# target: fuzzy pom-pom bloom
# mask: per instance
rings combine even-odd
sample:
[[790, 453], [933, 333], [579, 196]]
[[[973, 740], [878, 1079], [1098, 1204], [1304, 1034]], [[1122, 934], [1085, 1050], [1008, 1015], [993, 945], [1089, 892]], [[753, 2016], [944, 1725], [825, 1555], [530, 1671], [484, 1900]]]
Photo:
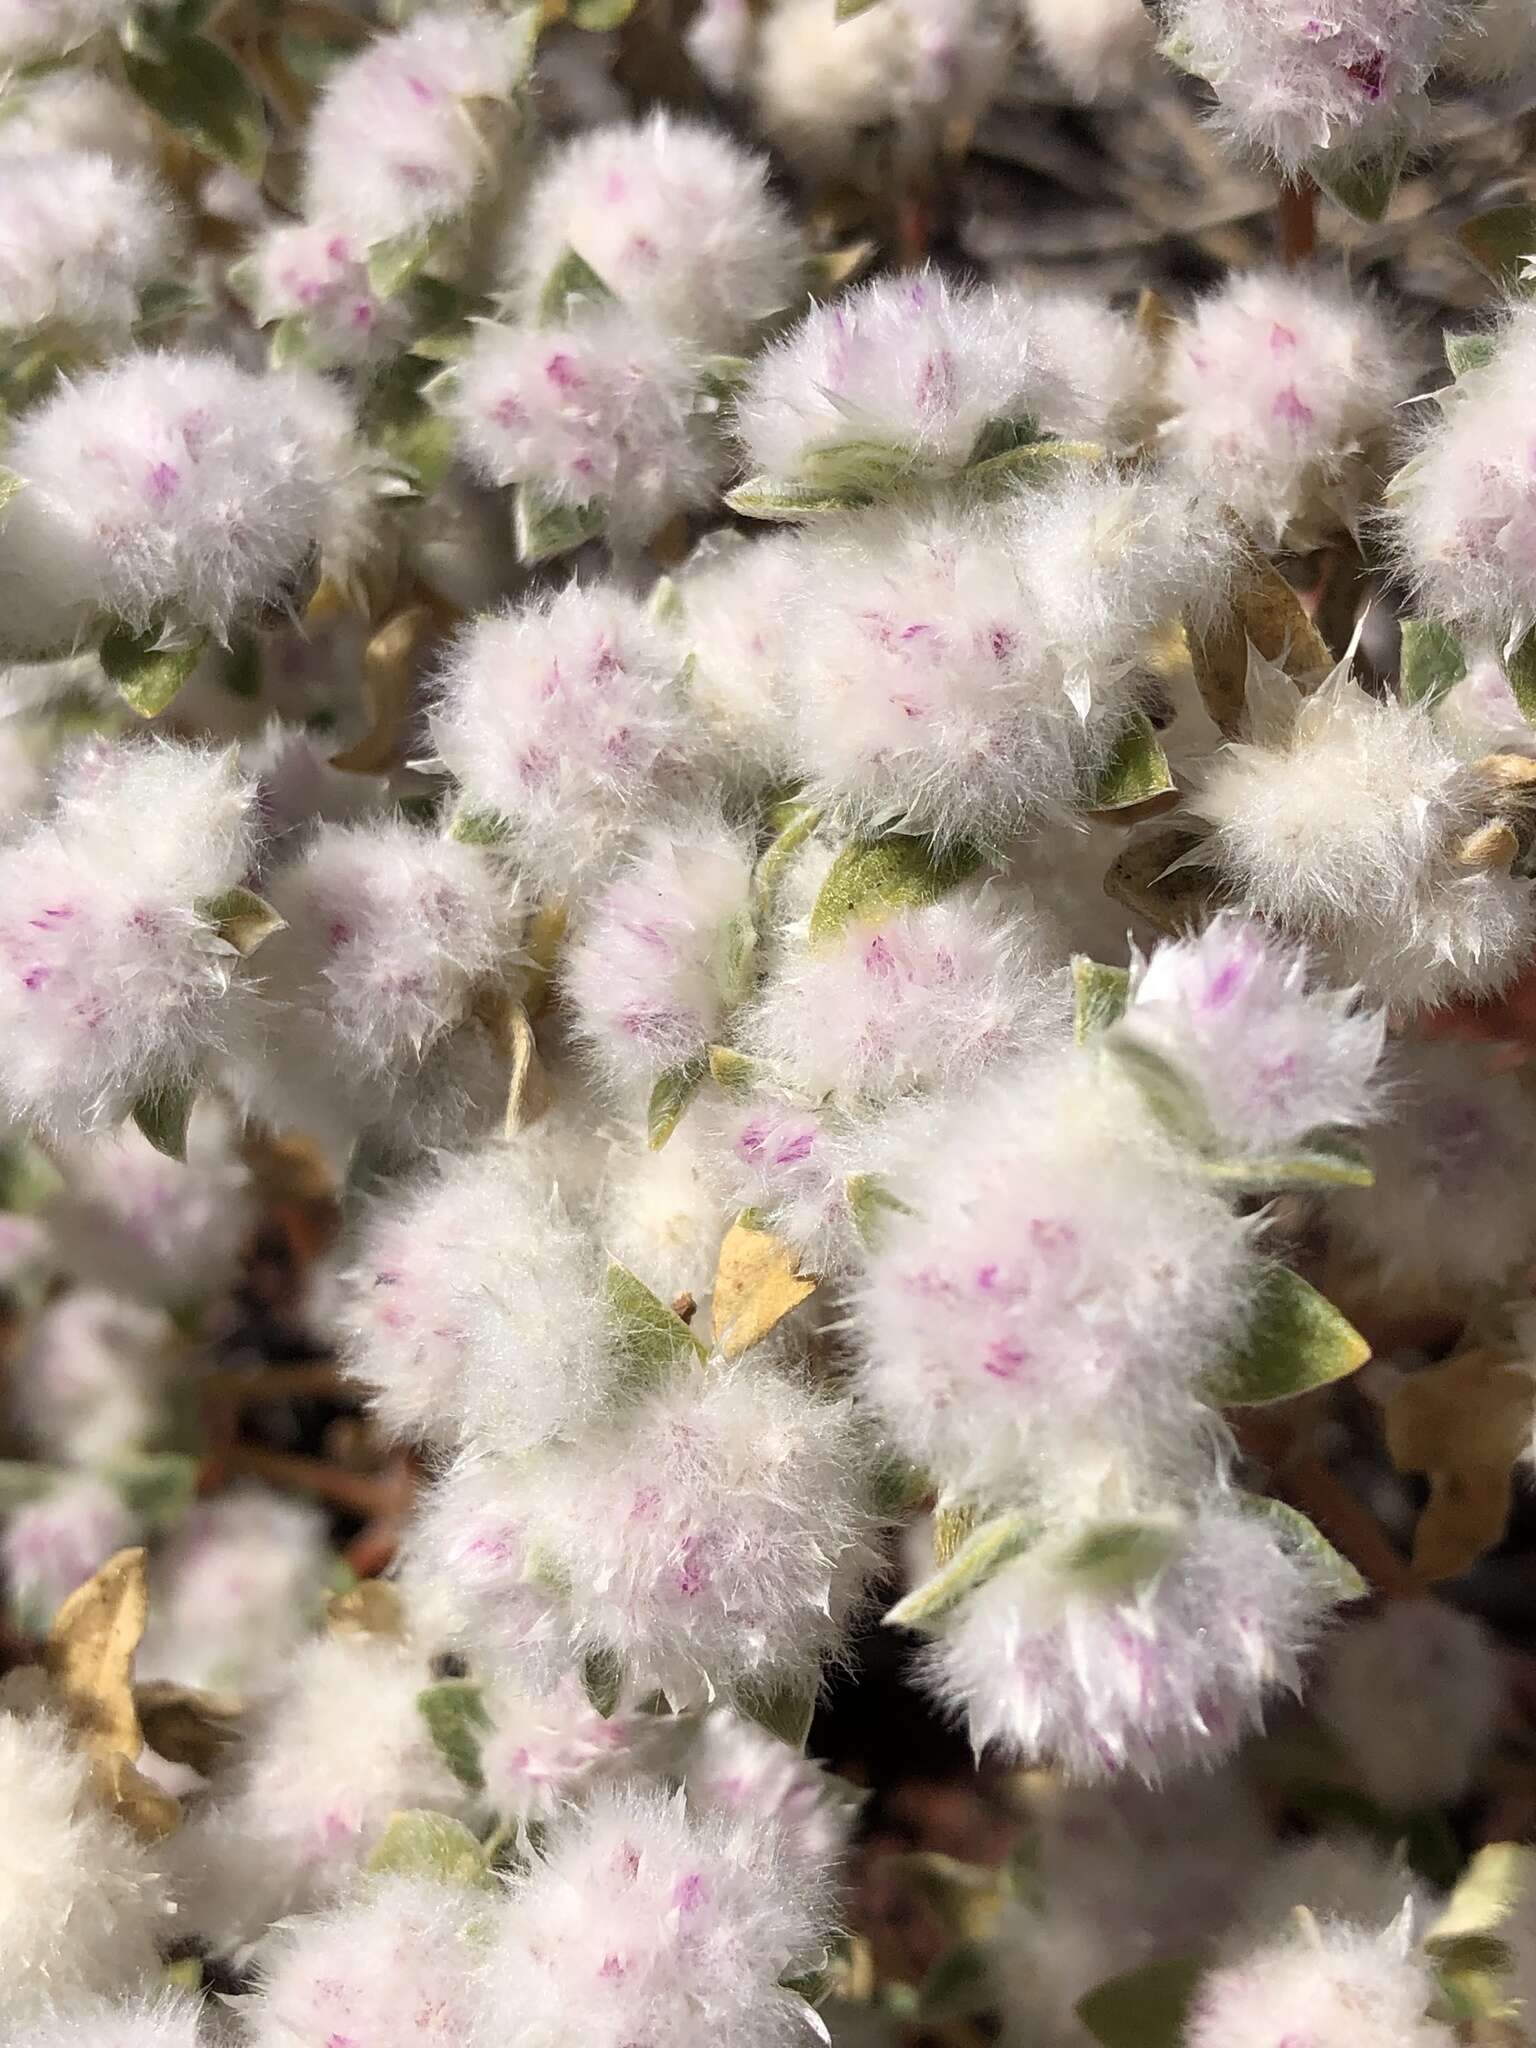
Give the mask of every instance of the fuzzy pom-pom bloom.
[[0, 1024], [8, 1049], [0, 1074], [0, 1104], [16, 1119], [56, 1128], [93, 1128], [117, 1122], [144, 1091], [189, 1079], [216, 1038], [238, 957], [207, 914], [210, 901], [240, 881], [248, 864], [253, 832], [249, 790], [230, 754], [155, 744], [104, 746], [76, 758], [61, 781], [57, 812], [0, 856]]
[[723, 1199], [707, 1156], [708, 1142], [691, 1112], [660, 1151], [641, 1142], [613, 1152], [605, 1175], [600, 1220], [600, 1239], [615, 1259], [639, 1276], [661, 1299], [669, 1302], [685, 1291], [695, 1298], [701, 1319], [714, 1281], [720, 1247], [733, 1213]]
[[419, 1876], [393, 1875], [376, 1878], [358, 1898], [288, 1922], [257, 1951], [259, 1990], [245, 2005], [251, 2048], [345, 2048], [366, 2042], [373, 2048], [471, 2048], [481, 2008], [477, 1971], [485, 1938], [496, 1917], [495, 1902], [472, 1888]]
[[1164, 12], [1168, 46], [1184, 66], [1208, 80], [1218, 94], [1217, 125], [1238, 143], [1269, 157], [1292, 175], [1326, 150], [1353, 159], [1381, 154], [1418, 126], [1424, 112], [1422, 91], [1460, 10], [1453, 0], [1337, 0], [1324, 12], [1285, 0], [1172, 0]]
[[150, 172], [158, 161], [148, 111], [124, 86], [85, 66], [75, 65], [43, 71], [28, 81], [25, 91], [7, 95], [11, 110], [0, 128], [0, 155], [28, 156], [57, 151], [89, 151], [106, 155], [123, 166]]
[[1313, 944], [1334, 972], [1404, 1014], [1461, 996], [1494, 994], [1512, 979], [1536, 942], [1536, 911], [1530, 883], [1509, 872], [1458, 861], [1459, 846], [1488, 818], [1487, 796], [1477, 777], [1423, 708], [1371, 698], [1340, 668], [1309, 698], [1255, 655], [1250, 664], [1246, 737], [1205, 765], [1190, 802], [1213, 826], [1204, 857], [1248, 909]]
[[304, 190], [305, 216], [351, 238], [365, 251], [382, 241], [428, 233], [464, 212], [482, 184], [494, 155], [478, 123], [491, 103], [507, 102], [524, 73], [530, 52], [528, 24], [520, 18], [466, 7], [425, 8], [400, 30], [374, 38], [363, 50], [333, 71], [309, 125]]
[[1052, 324], [1052, 301], [993, 287], [956, 288], [927, 270], [874, 281], [831, 303], [816, 305], [790, 333], [759, 356], [736, 404], [736, 428], [752, 468], [779, 482], [815, 484], [829, 480], [847, 443], [856, 462], [863, 444], [873, 444], [913, 475], [952, 475], [970, 460], [986, 428], [1004, 425], [1077, 436], [1093, 430], [1126, 394], [1117, 387], [1111, 400], [1084, 384], [1063, 324]]
[[713, 350], [736, 350], [766, 320], [790, 307], [803, 291], [804, 246], [792, 216], [766, 188], [767, 163], [720, 131], [657, 111], [641, 122], [600, 127], [569, 140], [544, 163], [532, 185], [512, 238], [517, 288], [530, 313], [566, 249], [574, 249], [632, 314], [643, 315], [661, 331]]
[[718, 1200], [731, 1215], [758, 1210], [764, 1226], [797, 1252], [803, 1271], [824, 1275], [844, 1271], [857, 1250], [857, 1226], [848, 1191], [850, 1176], [876, 1170], [887, 1149], [888, 1135], [883, 1119], [854, 1114], [835, 1103], [811, 1104], [768, 1086], [753, 1089], [744, 1099], [728, 1096], [690, 1110], [690, 1120], [699, 1134], [703, 1169]]
[[864, 1392], [902, 1453], [965, 1492], [1074, 1489], [1096, 1459], [1158, 1474], [1189, 1456], [1200, 1432], [1199, 1382], [1244, 1336], [1254, 1277], [1251, 1231], [1160, 1142], [1131, 1087], [1074, 1052], [998, 1076], [970, 1105], [950, 1117], [937, 1144], [890, 1177], [890, 1190], [910, 1211], [890, 1213], [863, 1270], [855, 1305]]
[[369, 283], [365, 248], [357, 237], [327, 223], [285, 222], [265, 231], [247, 257], [248, 289], [253, 315], [262, 326], [281, 320], [301, 322], [306, 348], [324, 361], [351, 366], [371, 364], [400, 349], [409, 333], [409, 316], [400, 302], [381, 299]]
[[[706, 1368], [683, 1370], [603, 1431], [500, 1476], [503, 1500], [523, 1523], [543, 1569], [565, 1592], [576, 1655], [614, 1653], [640, 1693], [660, 1688], [676, 1708], [723, 1694], [787, 1686], [814, 1692], [822, 1657], [836, 1654], [873, 1562], [865, 1440], [847, 1405], [777, 1371], [716, 1360]], [[502, 1573], [509, 1592], [526, 1594], [526, 1559], [510, 1544]], [[489, 1584], [480, 1601], [493, 1610], [498, 1590]]]
[[1261, 927], [1231, 916], [1218, 916], [1194, 939], [1165, 942], [1133, 968], [1132, 996], [1118, 1032], [1176, 1066], [1199, 1096], [1222, 1147], [1238, 1154], [1274, 1152], [1319, 1131], [1362, 1124], [1376, 1114], [1375, 1075], [1384, 1048], [1385, 1020], [1379, 1012], [1358, 1010], [1349, 995], [1326, 989], [1308, 990], [1306, 954], [1271, 939]]
[[114, 1554], [134, 1541], [138, 1526], [119, 1493], [103, 1479], [85, 1473], [64, 1475], [38, 1498], [15, 1507], [0, 1529], [0, 1565], [12, 1613], [28, 1634], [43, 1635], [62, 1601]]
[[584, 1801], [598, 1786], [633, 1767], [645, 1728], [644, 1719], [619, 1708], [605, 1717], [588, 1701], [579, 1679], [568, 1675], [546, 1696], [531, 1699], [507, 1684], [492, 1686], [485, 1700], [491, 1723], [481, 1738], [478, 1754], [486, 1804], [503, 1824], [546, 1822], [568, 1805]]
[[1023, 493], [991, 518], [950, 508], [859, 516], [821, 528], [808, 543], [785, 676], [794, 761], [813, 800], [835, 804], [864, 828], [895, 828], [995, 848], [1054, 812], [1091, 803], [1093, 788], [1144, 691], [1137, 660], [1162, 623], [1220, 580], [1224, 546], [1200, 526], [1180, 492], [1150, 479], [1128, 482], [1093, 474], [1048, 491]]
[[1190, 480], [1232, 508], [1255, 530], [1277, 544], [1288, 531], [1295, 552], [1343, 529], [1353, 529], [1383, 470], [1395, 407], [1409, 390], [1411, 360], [1385, 315], [1369, 297], [1293, 272], [1259, 271], [1238, 274], [1198, 303], [1189, 321], [1174, 330], [1164, 371], [1166, 401], [1171, 415], [1163, 429], [1166, 446]]
[[95, 1463], [147, 1446], [164, 1425], [170, 1369], [171, 1326], [163, 1315], [136, 1302], [97, 1289], [80, 1288], [59, 1297], [38, 1316], [6, 1392], [9, 1412], [33, 1451], [52, 1460]]
[[178, 251], [174, 219], [165, 198], [144, 173], [97, 152], [61, 151], [0, 159], [0, 326], [15, 333], [55, 327], [74, 344], [123, 342], [137, 319], [145, 287], [172, 270]]
[[789, 779], [783, 711], [783, 678], [790, 647], [790, 613], [807, 555], [799, 536], [779, 534], [750, 542], [734, 535], [710, 536], [691, 555], [677, 585], [681, 606], [681, 626], [691, 652], [687, 689], [690, 706], [702, 719], [719, 754], [722, 771], [754, 787]]
[[578, 1032], [599, 1071], [619, 1090], [647, 1085], [663, 1072], [700, 1057], [719, 1033], [732, 1004], [745, 993], [751, 959], [749, 908], [753, 849], [744, 834], [706, 812], [660, 824], [641, 837], [635, 852], [599, 899], [566, 956], [563, 978]]
[[119, 2000], [67, 1999], [30, 2018], [8, 2039], [8, 2048], [199, 2048], [205, 2037], [201, 2030], [202, 2000], [168, 1994]]
[[1072, 1778], [1092, 1781], [1130, 1770], [1152, 1782], [1193, 1764], [1216, 1762], [1261, 1723], [1267, 1697], [1300, 1687], [1300, 1661], [1332, 1605], [1328, 1590], [1306, 1561], [1285, 1545], [1267, 1517], [1217, 1497], [1163, 1531], [1167, 1554], [1150, 1574], [1129, 1585], [1096, 1575], [1085, 1554], [1093, 1549], [1092, 1531], [1078, 1549], [1068, 1531], [1052, 1535], [997, 1572], [970, 1596], [928, 1656], [927, 1675], [937, 1694], [967, 1722], [976, 1750], [993, 1743], [1024, 1760], [1054, 1762]]
[[590, 1234], [573, 1221], [557, 1189], [538, 1174], [515, 1146], [498, 1143], [477, 1152], [443, 1158], [434, 1174], [377, 1209], [345, 1284], [343, 1315], [349, 1370], [371, 1389], [378, 1414], [390, 1432], [451, 1442], [468, 1432], [498, 1452], [510, 1456], [576, 1430], [600, 1408], [612, 1385], [611, 1330], [601, 1301], [601, 1255]]
[[780, 1983], [814, 1965], [833, 1928], [817, 1879], [784, 1854], [772, 1825], [690, 1812], [682, 1795], [638, 1787], [600, 1795], [582, 1816], [564, 1825], [514, 1892], [512, 1906], [485, 1964], [493, 2018], [531, 2048], [557, 2048], [575, 2024], [592, 2048], [619, 2048], [642, 2039], [652, 2048], [692, 2048], [702, 2037], [720, 2041], [724, 2048], [791, 2048], [807, 2031], [803, 2003]]
[[1152, 19], [1139, 0], [1021, 0], [1021, 13], [1043, 57], [1081, 102], [1129, 97], [1153, 49]]
[[704, 361], [693, 346], [624, 307], [597, 306], [566, 325], [517, 327], [480, 324], [457, 368], [446, 408], [474, 465], [496, 484], [532, 484], [551, 503], [565, 508], [601, 506], [606, 531], [618, 544], [643, 544], [674, 515], [707, 505], [730, 464], [704, 379]]
[[1411, 1948], [1407, 1916], [1386, 1930], [1363, 1930], [1343, 1922], [1303, 1927], [1201, 1978], [1183, 2034], [1188, 2048], [1249, 2048], [1255, 2040], [1306, 2041], [1310, 2048], [1451, 2048], [1457, 2036], [1448, 2025], [1427, 2015], [1436, 1998], [1437, 1984], [1427, 1961]]
[[1506, 1689], [1499, 1648], [1478, 1621], [1435, 1600], [1392, 1602], [1378, 1614], [1361, 1619], [1333, 1637], [1311, 1693], [1311, 1705], [1345, 1753], [1354, 1779], [1371, 1798], [1395, 1815], [1454, 1805], [1465, 1796], [1492, 1742]]
[[793, 1864], [826, 1873], [834, 1872], [850, 1841], [856, 1810], [854, 1802], [816, 1764], [761, 1727], [723, 1708], [704, 1716], [684, 1761], [684, 1780], [690, 1803], [697, 1808], [737, 1816], [748, 1823], [776, 1823], [785, 1853]]
[[614, 858], [624, 837], [685, 785], [689, 729], [677, 678], [683, 658], [670, 634], [618, 588], [572, 586], [516, 611], [481, 617], [449, 655], [431, 728], [438, 752], [471, 808], [499, 818], [508, 850], [538, 888], [559, 893], [580, 886]]
[[0, 2009], [11, 2022], [45, 2008], [51, 1999], [148, 1991], [159, 1970], [158, 1940], [169, 1928], [166, 1898], [154, 1872], [154, 1861], [130, 1830], [90, 1795], [88, 1756], [54, 1718], [0, 1712], [0, 1805], [7, 1822], [0, 1834]]
[[0, 589], [13, 613], [3, 637], [19, 656], [53, 653], [86, 634], [103, 615], [144, 633], [171, 620], [182, 633], [206, 630], [223, 637], [239, 619], [291, 599], [317, 550], [336, 544], [355, 517], [361, 463], [346, 402], [333, 389], [299, 370], [255, 375], [212, 353], [131, 354], [60, 389], [19, 423], [6, 452], [21, 485], [0, 523]]

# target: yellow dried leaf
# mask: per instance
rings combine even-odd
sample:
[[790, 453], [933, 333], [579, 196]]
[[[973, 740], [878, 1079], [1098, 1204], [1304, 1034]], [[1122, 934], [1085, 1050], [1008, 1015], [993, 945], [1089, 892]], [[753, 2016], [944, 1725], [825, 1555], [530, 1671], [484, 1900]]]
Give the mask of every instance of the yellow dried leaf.
[[395, 612], [370, 636], [362, 655], [363, 694], [370, 714], [370, 729], [351, 747], [332, 757], [332, 766], [344, 771], [368, 774], [385, 773], [395, 765], [411, 700], [418, 656], [436, 621], [432, 606], [414, 603]]
[[1413, 1375], [1395, 1392], [1384, 1414], [1388, 1451], [1400, 1471], [1424, 1473], [1431, 1495], [1415, 1531], [1413, 1567], [1416, 1576], [1428, 1582], [1457, 1576], [1502, 1539], [1510, 1507], [1513, 1468], [1528, 1446], [1536, 1404], [1536, 1382], [1529, 1371], [1492, 1347], [1469, 1347], [1439, 1367]]
[[196, 1689], [167, 1681], [152, 1681], [135, 1687], [134, 1699], [145, 1742], [163, 1759], [191, 1767], [204, 1776], [211, 1776], [238, 1738], [243, 1703], [233, 1695]]
[[147, 1562], [143, 1547], [117, 1552], [63, 1603], [54, 1621], [44, 1650], [44, 1663], [58, 1699], [79, 1734], [83, 1746], [94, 1758], [135, 1760], [143, 1744], [132, 1688], [133, 1661], [148, 1617]]
[[155, 1842], [162, 1840], [179, 1826], [183, 1814], [178, 1800], [148, 1779], [127, 1756], [94, 1757], [91, 1762], [91, 1783], [98, 1798], [144, 1841]]
[[1226, 605], [1212, 622], [1188, 624], [1189, 653], [1198, 686], [1210, 716], [1228, 738], [1241, 731], [1245, 713], [1249, 644], [1305, 689], [1320, 680], [1334, 665], [1332, 654], [1289, 583], [1263, 555], [1246, 529], [1240, 529], [1240, 554]]
[[399, 1638], [405, 1635], [405, 1616], [400, 1594], [394, 1586], [378, 1579], [366, 1579], [331, 1598], [325, 1611], [330, 1634], [337, 1636], [360, 1635]]
[[1105, 875], [1105, 892], [1163, 932], [1180, 937], [1203, 927], [1220, 904], [1218, 881], [1212, 870], [1193, 861], [1180, 865], [1200, 846], [1199, 835], [1182, 826], [1169, 826], [1134, 837], [1117, 857]]
[[508, 1092], [504, 1120], [504, 1132], [509, 1137], [533, 1122], [549, 1108], [554, 1093], [541, 1060], [527, 1007], [499, 989], [489, 988], [480, 992], [474, 1003], [474, 1013], [509, 1066]]
[[818, 1281], [797, 1271], [793, 1252], [772, 1234], [738, 1221], [727, 1233], [722, 1246], [713, 1289], [713, 1336], [718, 1347], [727, 1359], [740, 1356], [763, 1338], [789, 1313], [813, 1293]]
[[950, 1562], [968, 1539], [976, 1527], [977, 1517], [974, 1508], [941, 1505], [935, 1511], [933, 1521], [933, 1545], [936, 1564], [942, 1567]]

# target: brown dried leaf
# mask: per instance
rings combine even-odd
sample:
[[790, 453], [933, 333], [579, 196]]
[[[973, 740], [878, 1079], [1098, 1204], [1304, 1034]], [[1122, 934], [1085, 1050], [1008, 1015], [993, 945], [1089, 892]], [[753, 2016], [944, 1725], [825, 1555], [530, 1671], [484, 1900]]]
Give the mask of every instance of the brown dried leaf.
[[1105, 876], [1105, 892], [1164, 932], [1180, 936], [1203, 926], [1220, 905], [1219, 885], [1211, 871], [1197, 864], [1175, 866], [1200, 845], [1201, 835], [1183, 826], [1169, 826], [1133, 839], [1116, 858]]
[[135, 1687], [134, 1698], [145, 1742], [160, 1756], [211, 1777], [239, 1737], [243, 1702], [234, 1695], [191, 1688], [168, 1681], [151, 1681]]
[[58, 1699], [80, 1736], [82, 1745], [94, 1758], [135, 1760], [143, 1743], [132, 1688], [133, 1661], [148, 1617], [147, 1558], [143, 1547], [118, 1552], [62, 1604], [51, 1628], [42, 1658]]
[[402, 1638], [406, 1631], [404, 1607], [398, 1590], [392, 1585], [378, 1579], [366, 1579], [329, 1599], [326, 1610], [327, 1626], [333, 1636], [357, 1635]]
[[400, 750], [402, 733], [410, 708], [419, 652], [436, 622], [433, 607], [423, 603], [405, 606], [386, 619], [369, 638], [362, 655], [363, 692], [370, 716], [369, 730], [353, 746], [332, 757], [331, 765], [340, 770], [365, 774], [383, 774], [395, 766]]
[[110, 1808], [141, 1839], [152, 1843], [162, 1840], [179, 1826], [183, 1814], [178, 1800], [148, 1779], [127, 1756], [93, 1757], [90, 1772], [92, 1787], [103, 1804]]
[[736, 1358], [758, 1343], [789, 1313], [815, 1291], [818, 1279], [798, 1273], [793, 1252], [772, 1234], [738, 1221], [726, 1234], [721, 1250], [713, 1291], [712, 1319], [714, 1340], [725, 1357]]
[[1526, 1451], [1536, 1410], [1536, 1378], [1502, 1351], [1474, 1345], [1439, 1367], [1413, 1375], [1396, 1390], [1385, 1411], [1386, 1441], [1398, 1470], [1426, 1474], [1431, 1495], [1415, 1531], [1413, 1566], [1416, 1576], [1428, 1582], [1457, 1576], [1501, 1540], [1509, 1514], [1513, 1468]]
[[1240, 528], [1240, 553], [1226, 608], [1204, 628], [1191, 619], [1187, 623], [1188, 644], [1195, 677], [1208, 712], [1224, 735], [1231, 738], [1241, 730], [1245, 711], [1249, 644], [1305, 689], [1315, 684], [1334, 667], [1333, 656], [1288, 582], [1263, 555], [1247, 530]]
[[476, 996], [474, 1013], [510, 1066], [504, 1130], [509, 1137], [537, 1120], [551, 1105], [554, 1092], [541, 1060], [527, 1007], [502, 990], [489, 987]]

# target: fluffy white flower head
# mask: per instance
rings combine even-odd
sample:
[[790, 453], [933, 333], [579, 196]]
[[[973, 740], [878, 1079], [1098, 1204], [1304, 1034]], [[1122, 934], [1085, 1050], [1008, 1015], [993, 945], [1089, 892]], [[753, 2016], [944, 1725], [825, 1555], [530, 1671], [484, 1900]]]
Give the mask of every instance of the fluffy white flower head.
[[791, 645], [790, 614], [806, 555], [799, 536], [779, 534], [749, 542], [734, 536], [712, 536], [692, 553], [678, 582], [683, 633], [693, 655], [687, 684], [690, 707], [702, 718], [719, 753], [722, 770], [754, 787], [788, 778], [783, 709], [784, 669]]
[[842, 1796], [817, 1765], [755, 1723], [721, 1708], [704, 1716], [684, 1762], [684, 1779], [689, 1799], [695, 1807], [738, 1816], [752, 1823], [776, 1822], [786, 1854], [796, 1864], [831, 1875], [849, 1843], [856, 1809], [846, 1795]]
[[1437, 1988], [1428, 1964], [1410, 1949], [1407, 1917], [1385, 1931], [1362, 1930], [1341, 1921], [1298, 1931], [1202, 1978], [1185, 2029], [1187, 2048], [1248, 2048], [1253, 2041], [1297, 2039], [1322, 2048], [1451, 2048], [1456, 2036], [1450, 2027], [1427, 2016]]
[[127, 2000], [68, 1999], [23, 2022], [19, 2032], [11, 2034], [7, 2048], [199, 2048], [204, 2038], [200, 2027], [201, 1999], [148, 1995]]
[[1152, 56], [1153, 32], [1150, 16], [1139, 0], [1021, 0], [1021, 14], [1042, 55], [1079, 100], [1122, 99], [1131, 95], [1142, 67]]
[[0, 157], [0, 327], [17, 333], [56, 327], [61, 337], [99, 343], [123, 342], [138, 316], [140, 296], [150, 283], [168, 274], [175, 263], [178, 238], [169, 204], [146, 174], [100, 153], [61, 150], [29, 156]]
[[8, 1409], [33, 1451], [46, 1459], [95, 1463], [147, 1446], [164, 1422], [171, 1330], [164, 1316], [135, 1302], [97, 1289], [80, 1288], [62, 1296], [39, 1314], [16, 1372], [9, 1376]]
[[400, 347], [409, 332], [408, 314], [399, 303], [381, 299], [370, 286], [366, 264], [366, 249], [357, 236], [323, 222], [288, 222], [268, 228], [255, 243], [248, 260], [253, 314], [262, 326], [281, 320], [301, 321], [306, 345], [327, 362], [359, 366], [383, 359]]
[[658, 111], [639, 122], [600, 127], [567, 141], [547, 160], [533, 183], [513, 241], [518, 290], [530, 310], [566, 249], [575, 249], [630, 312], [648, 317], [662, 331], [714, 350], [738, 350], [763, 321], [791, 306], [801, 293], [804, 247], [792, 216], [766, 188], [767, 162], [715, 129]]
[[119, 1550], [135, 1541], [138, 1526], [118, 1492], [103, 1480], [85, 1473], [64, 1475], [39, 1498], [14, 1508], [0, 1530], [0, 1563], [12, 1612], [29, 1634], [42, 1635], [64, 1599]]

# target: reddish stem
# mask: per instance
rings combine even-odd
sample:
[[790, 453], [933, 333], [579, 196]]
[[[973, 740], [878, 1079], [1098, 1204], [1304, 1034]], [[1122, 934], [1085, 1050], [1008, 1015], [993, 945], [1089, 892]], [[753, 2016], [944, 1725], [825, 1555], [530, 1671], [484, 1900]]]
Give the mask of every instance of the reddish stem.
[[1309, 175], [1301, 173], [1297, 182], [1287, 181], [1281, 188], [1278, 203], [1278, 222], [1281, 259], [1287, 267], [1296, 267], [1310, 260], [1316, 251], [1317, 231], [1318, 187]]

